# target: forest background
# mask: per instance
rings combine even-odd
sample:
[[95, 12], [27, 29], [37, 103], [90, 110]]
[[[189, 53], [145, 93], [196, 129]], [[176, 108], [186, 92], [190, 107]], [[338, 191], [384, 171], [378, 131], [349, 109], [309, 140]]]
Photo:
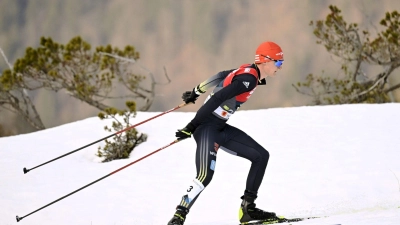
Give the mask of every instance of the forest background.
[[[108, 44], [122, 48], [127, 45], [133, 45], [140, 54], [137, 64], [151, 71], [159, 83], [168, 83], [164, 73], [164, 66], [172, 82], [157, 86], [155, 99], [149, 111], [165, 111], [181, 103], [182, 92], [189, 90], [202, 81], [220, 71], [237, 67], [243, 63], [253, 63], [255, 50], [262, 41], [270, 40], [278, 43], [283, 48], [285, 61], [283, 68], [275, 78], [269, 79], [266, 87], [258, 88], [251, 100], [243, 106], [241, 110], [261, 109], [275, 107], [291, 107], [309, 105], [312, 99], [297, 92], [291, 85], [304, 80], [309, 73], [319, 75], [323, 73], [332, 77], [341, 76], [340, 64], [321, 45], [317, 45], [313, 30], [309, 24], [311, 20], [323, 20], [329, 12], [328, 5], [335, 5], [341, 10], [345, 20], [349, 23], [358, 23], [360, 27], [375, 31], [383, 30], [379, 23], [387, 11], [400, 10], [400, 1], [396, 0], [323, 0], [283, 0], [278, 2], [265, 0], [115, 0], [38, 0], [34, 1], [22, 0], [0, 0], [0, 45], [11, 64], [24, 55], [26, 47], [38, 47], [41, 37], [50, 37], [58, 43], [65, 44], [75, 36], [80, 36], [94, 47]], [[57, 93], [39, 89], [30, 94], [47, 128], [97, 115], [99, 110], [75, 99], [63, 92]], [[0, 124], [14, 134], [33, 131], [19, 116], [0, 110]], [[400, 71], [395, 71], [388, 82], [395, 84], [400, 82]], [[196, 105], [183, 108], [181, 111], [195, 111], [206, 96], [202, 96]], [[367, 76], [375, 76], [379, 68], [369, 67], [364, 70]], [[400, 90], [393, 92], [392, 101], [400, 102]], [[0, 73], [9, 67], [2, 57], [0, 63]], [[136, 68], [137, 72], [146, 75], [146, 70]], [[182, 121], [176, 128], [183, 126], [189, 121]]]

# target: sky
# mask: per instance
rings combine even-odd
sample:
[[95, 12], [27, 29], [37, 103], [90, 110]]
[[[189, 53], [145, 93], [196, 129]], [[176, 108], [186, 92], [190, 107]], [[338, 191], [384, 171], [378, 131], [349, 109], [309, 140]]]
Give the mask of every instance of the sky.
[[[147, 141], [134, 149], [129, 159], [120, 160], [104, 163], [95, 155], [99, 146], [104, 146], [101, 142], [23, 174], [23, 168], [32, 168], [54, 158], [109, 135], [102, 127], [111, 124], [111, 120], [101, 120], [95, 117], [28, 134], [0, 138], [0, 225], [20, 224], [25, 225], [137, 225], [154, 225], [167, 224], [186, 189], [196, 176], [195, 161], [195, 142], [193, 138], [179, 142], [152, 155], [62, 200], [16, 222], [15, 216], [22, 217], [61, 197], [66, 195], [174, 141], [176, 129], [184, 127], [193, 117], [195, 113], [174, 111], [141, 125], [136, 128], [149, 136]], [[230, 124], [243, 130], [268, 150], [271, 157], [256, 201], [257, 207], [288, 217], [316, 216], [321, 218], [291, 224], [296, 225], [358, 225], [400, 225], [400, 162], [399, 145], [400, 104], [362, 104], [331, 106], [310, 106], [239, 111], [228, 120]], [[247, 160], [219, 150], [213, 179], [197, 200], [188, 215], [185, 225], [238, 225], [238, 212], [250, 164]], [[138, 112], [132, 123], [138, 123], [160, 112]], [[200, 104], [186, 106], [195, 110]]]

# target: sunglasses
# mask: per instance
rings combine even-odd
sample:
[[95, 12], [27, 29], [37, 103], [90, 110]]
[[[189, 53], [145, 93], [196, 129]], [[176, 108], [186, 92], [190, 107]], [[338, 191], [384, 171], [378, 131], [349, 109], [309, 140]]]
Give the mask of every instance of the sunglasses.
[[282, 65], [284, 61], [285, 60], [275, 60], [267, 56], [261, 55], [262, 56], [270, 60], [276, 62], [274, 63], [276, 67], [280, 68]]

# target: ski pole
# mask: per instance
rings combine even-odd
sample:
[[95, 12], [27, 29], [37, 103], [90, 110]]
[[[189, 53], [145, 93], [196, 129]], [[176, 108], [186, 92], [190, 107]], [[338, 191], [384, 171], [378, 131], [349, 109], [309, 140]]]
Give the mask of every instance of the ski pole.
[[176, 107], [164, 112], [157, 115], [141, 122], [126, 128], [122, 130], [112, 134], [108, 136], [98, 140], [79, 148], [60, 156], [41, 164], [30, 169], [26, 169], [24, 166], [23, 170], [24, 174], [32, 170], [57, 160], [71, 154], [81, 150], [94, 144], [107, 139], [116, 135], [124, 132], [142, 124], [161, 116], [176, 110], [189, 104], [191, 103], [181, 103], [183, 104], [179, 105]]
[[180, 141], [181, 140], [175, 140], [169, 144], [154, 151], [153, 152], [146, 155], [116, 170], [96, 180], [76, 190], [56, 200], [36, 210], [22, 217], [19, 217], [17, 214], [16, 218], [17, 222], [18, 222], [24, 218], [29, 216], [63, 199], [78, 192], [87, 187], [104, 179], [128, 167], [152, 155], [176, 143]]

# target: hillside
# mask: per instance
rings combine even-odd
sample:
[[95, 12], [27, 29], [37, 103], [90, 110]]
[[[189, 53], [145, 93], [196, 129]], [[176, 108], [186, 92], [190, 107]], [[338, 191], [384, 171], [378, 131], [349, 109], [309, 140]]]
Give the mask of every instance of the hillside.
[[[400, 220], [400, 167], [398, 149], [400, 142], [398, 135], [400, 104], [384, 104], [380, 105], [351, 105], [316, 107], [279, 108], [264, 110], [238, 111], [231, 119], [229, 123], [245, 131], [267, 149], [271, 156], [257, 202], [257, 206], [288, 217], [307, 216], [321, 216], [322, 218], [292, 224], [297, 225], [345, 224], [358, 225], [397, 225]], [[44, 166], [23, 174], [22, 168], [30, 168], [108, 135], [102, 128], [112, 121], [101, 121], [97, 118], [90, 118], [39, 132], [0, 139], [0, 224], [8, 225], [16, 224], [15, 216], [23, 216], [173, 141], [175, 130], [185, 125], [195, 114], [190, 112], [173, 112], [142, 125], [137, 129], [148, 134], [150, 139], [134, 150], [129, 159], [103, 163], [95, 156], [98, 145], [90, 147]], [[195, 177], [194, 153], [195, 143], [192, 138], [178, 143], [135, 164], [22, 220], [17, 224], [30, 225], [72, 225], [151, 225], [166, 224], [190, 181]], [[204, 191], [191, 210], [185, 225], [237, 225], [237, 213], [250, 164], [247, 160], [219, 151], [214, 179]], [[138, 114], [134, 121], [142, 121], [157, 114], [152, 112]]]

